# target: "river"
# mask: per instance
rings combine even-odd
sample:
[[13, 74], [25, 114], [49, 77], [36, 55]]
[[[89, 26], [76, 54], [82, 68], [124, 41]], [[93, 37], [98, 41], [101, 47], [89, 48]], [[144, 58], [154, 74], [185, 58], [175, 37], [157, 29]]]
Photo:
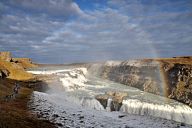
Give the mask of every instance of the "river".
[[[40, 118], [48, 119], [54, 123], [59, 127], [107, 127], [105, 128], [112, 127], [140, 127], [144, 128], [163, 127], [192, 127], [192, 109], [188, 106], [174, 100], [168, 99], [164, 97], [144, 92], [138, 89], [121, 84], [117, 83], [107, 80], [102, 79], [93, 75], [85, 68], [77, 68], [55, 67], [45, 67], [27, 71], [34, 74], [40, 74], [44, 75], [57, 76], [57, 82], [51, 84], [46, 92], [39, 92], [35, 91], [31, 97], [29, 105], [33, 112], [38, 114]], [[127, 93], [127, 96], [123, 98], [122, 105], [118, 111], [111, 111], [110, 108], [105, 108], [99, 101], [95, 99], [95, 96], [103, 94], [110, 91], [117, 92], [122, 92]], [[112, 104], [108, 101], [108, 105]]]

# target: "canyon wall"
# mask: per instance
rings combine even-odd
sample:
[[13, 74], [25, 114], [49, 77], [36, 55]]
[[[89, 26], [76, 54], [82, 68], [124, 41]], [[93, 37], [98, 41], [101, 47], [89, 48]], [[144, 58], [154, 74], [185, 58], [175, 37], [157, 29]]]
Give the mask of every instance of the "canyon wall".
[[[184, 103], [192, 107], [192, 58], [190, 57], [173, 57], [175, 58], [154, 59], [132, 60], [127, 61], [119, 62], [112, 61], [101, 64], [99, 64], [96, 66], [90, 66], [89, 69], [93, 72], [98, 72], [98, 69], [100, 69], [99, 71], [99, 75], [103, 78], [107, 79], [130, 86], [138, 88], [141, 90], [155, 94], [164, 96]], [[98, 68], [94, 68], [96, 67], [100, 67]], [[94, 69], [96, 70], [94, 71], [92, 70]]]

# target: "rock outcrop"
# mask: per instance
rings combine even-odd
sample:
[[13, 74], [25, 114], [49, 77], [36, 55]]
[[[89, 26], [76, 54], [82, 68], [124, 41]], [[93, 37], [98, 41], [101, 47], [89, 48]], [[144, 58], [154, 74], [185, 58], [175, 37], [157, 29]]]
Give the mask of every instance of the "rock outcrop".
[[11, 53], [9, 52], [0, 52], [0, 59], [6, 61], [10, 62], [11, 60]]
[[186, 64], [175, 64], [174, 67], [170, 68], [166, 73], [167, 73], [168, 83], [170, 91], [169, 99], [170, 98], [171, 98], [187, 104], [191, 107], [192, 107], [192, 65]]
[[37, 67], [37, 65], [33, 64], [31, 59], [29, 58], [12, 58], [12, 61], [16, 63], [26, 69], [26, 68], [30, 68]]
[[124, 97], [128, 96], [129, 95], [125, 92], [106, 92], [105, 94], [97, 95], [95, 98], [102, 104], [104, 108], [110, 111], [119, 111], [120, 107], [122, 106], [122, 102]]
[[1, 67], [0, 72], [0, 78], [4, 78], [8, 77], [10, 73], [7, 69], [2, 69]]
[[29, 73], [28, 73], [24, 70], [27, 68], [29, 68], [37, 66], [33, 64], [30, 59], [26, 58], [13, 58], [11, 57], [11, 53], [9, 52], [0, 52], [0, 77], [3, 78], [7, 77], [11, 79], [20, 80], [25, 80], [33, 78], [33, 75]]

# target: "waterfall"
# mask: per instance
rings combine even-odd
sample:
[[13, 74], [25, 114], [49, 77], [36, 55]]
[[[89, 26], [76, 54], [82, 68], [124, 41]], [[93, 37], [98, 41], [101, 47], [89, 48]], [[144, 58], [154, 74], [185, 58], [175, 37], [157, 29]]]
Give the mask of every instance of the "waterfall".
[[127, 100], [123, 100], [122, 105], [120, 109], [120, 111], [132, 114], [147, 115], [163, 118], [180, 122], [183, 122], [187, 124], [192, 124], [192, 109], [186, 105], [182, 104], [177, 105], [165, 104], [158, 104], [141, 101], [137, 99], [125, 99]]
[[65, 91], [71, 91], [84, 88], [85, 85], [86, 87], [85, 82], [87, 82], [87, 78], [86, 80], [85, 76], [87, 72], [87, 69], [85, 68], [76, 68], [78, 69], [74, 69], [68, 72], [64, 72], [58, 73], [56, 74], [60, 76], [60, 81], [61, 81], [63, 86], [65, 89]]
[[[181, 122], [192, 125], [192, 109], [186, 105], [173, 100], [169, 99], [172, 102], [163, 102], [166, 100], [163, 97], [144, 92], [137, 89], [112, 82], [108, 81], [103, 81], [105, 80], [98, 78], [99, 79], [87, 78], [88, 73], [86, 68], [76, 68], [72, 69], [49, 71], [50, 70], [42, 71], [30, 71], [31, 73], [42, 74], [48, 74], [57, 75], [59, 79], [58, 84], [54, 83], [48, 83], [54, 85], [50, 85], [50, 92], [45, 92], [49, 95], [45, 95], [52, 98], [53, 98], [53, 102], [57, 105], [58, 104], [64, 105], [67, 100], [67, 103], [74, 103], [78, 106], [79, 105], [85, 108], [91, 108], [97, 110], [104, 110], [104, 108], [99, 101], [94, 98], [95, 96], [108, 91], [125, 91], [129, 96], [122, 100], [122, 105], [119, 111], [132, 114], [143, 115], [147, 115], [172, 120], [179, 122]], [[107, 97], [105, 101], [106, 111], [110, 113], [115, 104], [113, 101], [112, 97]], [[57, 89], [56, 86], [62, 87], [62, 89]], [[62, 90], [63, 88], [64, 86], [64, 90]]]
[[100, 103], [100, 102], [93, 98], [82, 98], [81, 101], [80, 100], [82, 106], [87, 107], [98, 110], [104, 110], [104, 108]]
[[106, 110], [110, 112], [111, 110], [112, 102], [112, 98], [110, 97], [109, 99], [108, 97]]

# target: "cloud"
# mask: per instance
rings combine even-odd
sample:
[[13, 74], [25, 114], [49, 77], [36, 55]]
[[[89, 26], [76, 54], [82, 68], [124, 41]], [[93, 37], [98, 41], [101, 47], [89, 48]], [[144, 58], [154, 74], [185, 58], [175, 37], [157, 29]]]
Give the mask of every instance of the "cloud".
[[[174, 2], [173, 4], [169, 1], [165, 3], [161, 2], [158, 3], [154, 2], [143, 3], [142, 1], [108, 1], [108, 4], [101, 8], [84, 10], [77, 5], [74, 1], [68, 0], [39, 0], [38, 3], [34, 0], [3, 0], [0, 6], [5, 5], [1, 15], [0, 26], [0, 50], [7, 50], [11, 51], [18, 56], [27, 56], [32, 58], [39, 62], [56, 63], [64, 63], [102, 60], [115, 59], [124, 59], [122, 60], [133, 58], [156, 57], [157, 55], [166, 57], [167, 56], [186, 55], [191, 53], [192, 21], [190, 9], [184, 9], [190, 5], [186, 5], [186, 2]], [[178, 8], [184, 8], [183, 10]], [[167, 9], [169, 7], [172, 9]]]
[[[117, 10], [113, 10], [108, 8], [104, 10], [91, 12], [88, 14], [93, 18], [81, 18], [77, 21], [68, 23], [59, 30], [55, 31], [50, 37], [46, 38], [43, 42], [46, 44], [51, 44], [55, 45], [50, 47], [64, 48], [68, 48], [67, 51], [72, 51], [83, 56], [87, 56], [85, 55], [88, 54], [98, 59], [97, 55], [101, 59], [113, 59], [113, 57], [122, 58], [126, 59], [128, 56], [136, 54], [135, 51], [141, 50], [141, 53], [145, 51], [146, 54], [153, 55], [150, 47], [151, 43], [149, 38], [147, 34], [135, 24], [129, 22], [129, 17], [125, 15], [120, 14]], [[119, 57], [122, 56], [124, 57]]]
[[[170, 55], [178, 55], [182, 54], [182, 55], [186, 54], [187, 55], [191, 54], [192, 48], [192, 47], [188, 47], [186, 46], [191, 46], [191, 41], [188, 37], [192, 37], [192, 30], [189, 28], [192, 28], [192, 17], [191, 19], [192, 11], [192, 2], [189, 0], [181, 1], [183, 0], [174, 1], [174, 2], [170, 0], [156, 1], [130, 1], [124, 0], [120, 1], [112, 0], [108, 2], [109, 6], [113, 7], [114, 8], [119, 8], [119, 10], [122, 14], [129, 15], [130, 19], [131, 19], [130, 22], [132, 22], [136, 24], [147, 34], [151, 41], [153, 45], [153, 46], [159, 55], [160, 56], [165, 56], [169, 54], [165, 54], [167, 53], [171, 53]], [[187, 49], [185, 50], [183, 52], [183, 49]]]
[[27, 11], [29, 13], [37, 14], [39, 13], [43, 13], [48, 15], [57, 16], [69, 17], [83, 14], [83, 12], [76, 3], [71, 0], [38, 0], [3, 0], [6, 5], [8, 5], [13, 8], [18, 8], [22, 10]]

